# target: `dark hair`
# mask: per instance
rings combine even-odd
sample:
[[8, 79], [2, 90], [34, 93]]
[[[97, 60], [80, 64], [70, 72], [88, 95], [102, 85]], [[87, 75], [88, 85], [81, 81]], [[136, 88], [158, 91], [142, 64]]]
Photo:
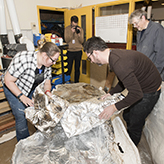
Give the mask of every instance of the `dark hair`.
[[89, 38], [84, 45], [84, 52], [88, 53], [92, 53], [94, 49], [95, 50], [104, 51], [104, 50], [108, 48], [108, 47], [105, 42], [104, 40], [99, 37], [98, 37], [92, 36], [94, 37]]
[[44, 44], [43, 45], [39, 50], [39, 52], [42, 52], [40, 53], [44, 52], [48, 55], [50, 56], [54, 56], [56, 53], [60, 53], [60, 50], [57, 46], [57, 45], [51, 42], [47, 42]]
[[72, 22], [78, 23], [78, 17], [74, 15], [74, 16], [71, 17], [71, 22]]

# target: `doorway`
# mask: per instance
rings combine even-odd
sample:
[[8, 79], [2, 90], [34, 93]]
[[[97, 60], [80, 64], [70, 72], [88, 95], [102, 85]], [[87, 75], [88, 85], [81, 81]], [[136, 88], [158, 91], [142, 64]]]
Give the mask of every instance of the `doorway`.
[[62, 9], [50, 7], [41, 6], [37, 6], [38, 17], [39, 27], [39, 31], [40, 33], [45, 35], [46, 33], [50, 33], [55, 34], [59, 37], [62, 37], [64, 41], [64, 28], [65, 24], [64, 19], [64, 11], [67, 9]]
[[[76, 8], [78, 9], [71, 10], [67, 10], [65, 13], [65, 27], [71, 24], [70, 23], [71, 16], [76, 15], [78, 17], [79, 21], [78, 25], [83, 28], [84, 32], [84, 43], [88, 38], [92, 37], [92, 32], [93, 20], [93, 13], [92, 6], [87, 6], [89, 7]], [[85, 59], [87, 59], [87, 55], [83, 51], [82, 57], [80, 69], [80, 76], [79, 81], [81, 82], [90, 83], [90, 62]], [[73, 64], [71, 75], [71, 79], [73, 82], [74, 76], [74, 66]]]
[[64, 12], [60, 11], [47, 10], [41, 9], [39, 10], [40, 14], [41, 28], [41, 33], [43, 34], [50, 33], [55, 34], [59, 37], [62, 37], [64, 40]]

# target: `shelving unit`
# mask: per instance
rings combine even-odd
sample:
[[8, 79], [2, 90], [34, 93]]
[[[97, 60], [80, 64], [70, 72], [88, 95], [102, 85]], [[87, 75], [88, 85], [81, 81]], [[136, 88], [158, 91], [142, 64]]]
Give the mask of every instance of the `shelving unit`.
[[39, 10], [40, 14], [41, 29], [41, 33], [43, 34], [50, 33], [56, 34], [58, 36], [63, 38], [64, 41], [64, 12], [62, 11], [49, 10], [43, 9], [41, 9]]
[[11, 109], [7, 100], [6, 99], [5, 95], [3, 91], [3, 88], [1, 80], [0, 83], [0, 132], [1, 132], [11, 127], [15, 126], [15, 120], [13, 115], [11, 111]]
[[[58, 84], [63, 84], [68, 82], [70, 80], [70, 76], [66, 76], [65, 73], [65, 71], [66, 73], [68, 69], [66, 68], [67, 64], [66, 62], [67, 56], [66, 57], [67, 49], [68, 45], [66, 44], [64, 44], [60, 46], [59, 47], [61, 51], [61, 53], [58, 60], [56, 64], [52, 66], [52, 72], [53, 76], [52, 81], [52, 88], [56, 87], [54, 86]], [[56, 69], [56, 73], [55, 71]]]

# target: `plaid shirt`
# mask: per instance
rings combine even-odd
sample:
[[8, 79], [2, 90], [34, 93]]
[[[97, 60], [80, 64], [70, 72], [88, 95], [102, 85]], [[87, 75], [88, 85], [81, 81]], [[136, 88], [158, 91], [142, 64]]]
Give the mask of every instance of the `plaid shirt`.
[[[15, 82], [18, 87], [22, 92], [24, 95], [28, 96], [28, 95], [30, 92], [32, 87], [35, 80], [35, 72], [37, 65], [37, 52], [21, 51], [23, 52], [18, 52], [14, 57], [11, 62], [7, 70], [8, 70], [10, 74], [16, 78], [17, 78], [16, 82]], [[44, 72], [44, 80], [47, 79], [51, 79], [51, 67], [45, 67]]]

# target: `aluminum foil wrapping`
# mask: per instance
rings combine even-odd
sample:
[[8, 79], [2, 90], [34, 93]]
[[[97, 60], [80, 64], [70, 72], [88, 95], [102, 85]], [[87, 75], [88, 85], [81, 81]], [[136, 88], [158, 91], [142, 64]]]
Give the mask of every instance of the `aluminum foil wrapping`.
[[31, 136], [24, 140], [19, 141], [15, 148], [15, 150], [12, 159], [12, 164], [124, 164], [124, 163], [121, 157], [121, 154], [117, 145], [113, 140], [114, 138], [111, 122], [109, 121], [85, 133], [69, 138], [66, 136], [64, 131], [60, 123], [57, 124], [52, 133], [48, 138], [42, 133], [38, 131]]
[[[101, 120], [97, 117], [100, 113], [107, 105], [115, 103], [124, 97], [119, 94], [111, 96], [104, 100], [100, 100], [100, 96], [106, 93], [98, 89], [93, 86], [83, 83], [77, 84], [66, 84], [58, 86], [56, 90], [53, 91], [53, 100], [51, 101], [44, 95], [42, 86], [38, 87], [34, 95], [35, 101], [35, 108], [26, 108], [26, 117], [41, 131], [38, 131], [31, 136], [26, 139], [19, 141], [15, 148], [12, 158], [12, 164], [110, 164], [125, 164], [121, 156], [121, 152], [118, 146], [114, 141], [114, 132], [111, 120], [105, 121], [106, 120]], [[45, 98], [40, 99], [40, 95]], [[48, 133], [50, 135], [44, 135]], [[43, 105], [39, 105], [42, 103]], [[60, 110], [56, 109], [60, 108]]]
[[25, 109], [25, 114], [27, 119], [38, 129], [46, 134], [50, 134], [52, 130], [60, 120], [68, 107], [69, 103], [65, 100], [64, 100], [59, 97], [55, 95], [52, 96], [52, 98], [48, 97], [45, 93], [44, 95], [44, 88], [43, 90], [44, 85], [43, 84], [45, 83], [43, 83], [37, 87], [34, 93], [34, 107], [30, 107]]
[[70, 137], [84, 133], [92, 129], [93, 128], [98, 126], [105, 122], [105, 120], [100, 120], [98, 116], [104, 109], [106, 106], [114, 104], [124, 97], [119, 94], [115, 94], [115, 95], [107, 97], [105, 100], [100, 100], [99, 97], [96, 97], [80, 103], [70, 104], [68, 107], [61, 120], [61, 124], [68, 138], [69, 137]]
[[105, 122], [105, 120], [99, 120], [98, 115], [102, 112], [104, 108], [119, 101], [124, 98], [124, 97], [119, 94], [115, 94], [114, 96], [110, 96], [105, 99], [106, 100], [101, 100], [101, 96], [105, 94], [104, 90], [100, 90], [92, 85], [89, 85], [85, 83], [77, 83], [71, 85], [67, 84], [63, 85], [58, 85], [56, 89], [56, 90], [53, 91], [53, 94], [57, 95], [66, 100], [69, 101], [69, 105], [61, 120], [61, 124], [67, 136], [68, 137], [72, 137], [72, 136], [81, 134], [90, 130], [94, 127], [98, 126]]

